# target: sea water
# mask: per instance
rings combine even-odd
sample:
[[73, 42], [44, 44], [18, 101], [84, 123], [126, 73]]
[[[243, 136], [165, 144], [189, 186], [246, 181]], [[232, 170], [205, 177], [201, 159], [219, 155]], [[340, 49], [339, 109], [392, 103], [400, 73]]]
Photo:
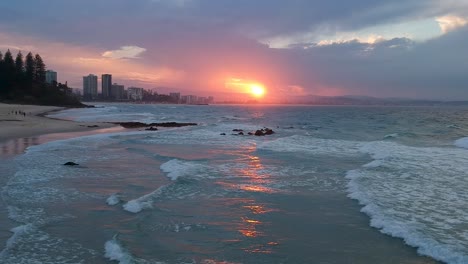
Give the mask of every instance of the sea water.
[[[468, 108], [395, 107], [240, 106], [216, 106], [104, 104], [96, 108], [68, 110], [52, 114], [54, 117], [82, 121], [120, 122], [125, 121], [154, 122], [196, 122], [199, 126], [162, 129], [158, 131], [133, 130], [58, 140], [30, 147], [23, 154], [0, 161], [2, 170], [1, 208], [12, 221], [12, 226], [2, 227], [9, 235], [0, 251], [0, 263], [435, 263], [439, 261], [450, 263], [468, 263], [468, 138]], [[273, 129], [276, 134], [260, 137], [236, 134], [233, 129], [242, 129], [245, 133], [265, 127]], [[62, 166], [68, 160], [81, 164], [74, 167]]]

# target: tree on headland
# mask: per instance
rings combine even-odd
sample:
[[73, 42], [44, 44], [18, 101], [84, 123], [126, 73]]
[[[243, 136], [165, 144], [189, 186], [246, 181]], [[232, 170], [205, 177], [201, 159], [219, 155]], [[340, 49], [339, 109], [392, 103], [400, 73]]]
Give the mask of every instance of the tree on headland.
[[38, 82], [42, 83], [46, 81], [46, 67], [40, 55], [38, 54], [36, 54], [34, 60], [35, 71], [35, 75], [34, 79], [37, 83]]
[[22, 103], [48, 105], [84, 106], [76, 97], [72, 96], [70, 88], [65, 84], [55, 82], [51, 84], [46, 83], [46, 66], [42, 58], [39, 54], [33, 55], [30, 51], [24, 59], [20, 51], [14, 60], [11, 51], [7, 50], [3, 56], [0, 51], [0, 101], [12, 103]]
[[4, 56], [3, 61], [3, 65], [2, 69], [3, 73], [2, 75], [4, 84], [3, 91], [3, 93], [8, 94], [10, 93], [12, 89], [11, 87], [13, 84], [15, 77], [15, 66], [13, 58], [11, 53], [9, 49], [8, 49]]
[[15, 65], [14, 67], [14, 61], [11, 53], [9, 49], [8, 49], [4, 56], [4, 58], [3, 60], [5, 65], [8, 70], [10, 70], [14, 69]]
[[22, 52], [21, 54], [21, 50], [17, 55], [15, 61], [15, 73], [16, 77], [15, 81], [16, 87], [18, 90], [23, 90], [27, 87], [26, 84], [24, 69], [24, 62]]
[[26, 57], [25, 62], [25, 69], [26, 77], [29, 82], [32, 82], [33, 78], [35, 74], [35, 67], [34, 58], [31, 52], [29, 52]]
[[0, 52], [0, 97], [4, 92], [4, 88], [3, 84], [4, 74], [3, 65], [4, 67], [3, 59], [3, 55], [1, 51]]
[[19, 51], [16, 57], [15, 62], [15, 68], [18, 75], [22, 75], [22, 74], [24, 71], [24, 67], [23, 56], [21, 52], [22, 51]]

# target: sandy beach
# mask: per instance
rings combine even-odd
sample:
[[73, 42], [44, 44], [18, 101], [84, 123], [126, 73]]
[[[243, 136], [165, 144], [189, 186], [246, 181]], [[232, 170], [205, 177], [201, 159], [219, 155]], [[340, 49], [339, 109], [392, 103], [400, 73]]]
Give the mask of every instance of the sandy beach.
[[[0, 103], [0, 144], [18, 138], [24, 138], [47, 134], [54, 133], [77, 132], [94, 131], [92, 130], [114, 127], [115, 125], [103, 123], [96, 123], [78, 122], [48, 118], [43, 116], [42, 115], [48, 112], [64, 109], [63, 107], [30, 105], [6, 104]], [[20, 112], [25, 114], [20, 114]]]

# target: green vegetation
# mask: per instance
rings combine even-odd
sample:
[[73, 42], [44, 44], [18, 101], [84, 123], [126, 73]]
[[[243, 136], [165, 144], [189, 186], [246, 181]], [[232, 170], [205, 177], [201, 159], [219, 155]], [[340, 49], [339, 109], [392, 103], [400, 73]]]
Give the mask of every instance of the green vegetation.
[[66, 106], [81, 107], [85, 106], [71, 93], [71, 89], [65, 84], [54, 82], [50, 84], [46, 82], [46, 66], [43, 60], [39, 54], [33, 55], [30, 51], [24, 59], [22, 52], [19, 52], [14, 60], [12, 54], [9, 49], [4, 55], [0, 52], [0, 102], [13, 103], [32, 104], [45, 105]]

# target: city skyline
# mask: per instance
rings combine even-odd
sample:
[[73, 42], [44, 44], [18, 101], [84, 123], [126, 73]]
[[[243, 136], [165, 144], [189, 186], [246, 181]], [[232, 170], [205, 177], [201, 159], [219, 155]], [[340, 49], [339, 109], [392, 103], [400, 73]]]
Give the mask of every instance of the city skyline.
[[[167, 0], [101, 1], [97, 4], [88, 0], [71, 4], [52, 0], [45, 5], [34, 1], [2, 2], [0, 6], [6, 15], [1, 17], [0, 48], [38, 52], [49, 58], [48, 66], [60, 73], [60, 79], [68, 82], [71, 87], [80, 87], [80, 78], [91, 72], [109, 72], [116, 76], [114, 81], [127, 86], [132, 85], [149, 89], [156, 87], [177, 87], [181, 92], [212, 94], [219, 98], [255, 98], [252, 87], [260, 85], [266, 88], [261, 100], [274, 102], [287, 96], [300, 96], [317, 95], [324, 96], [357, 95], [446, 100], [468, 100], [468, 74], [466, 46], [468, 42], [468, 2], [460, 0], [444, 1], [431, 0], [346, 2], [336, 1], [240, 1], [236, 2], [199, 0], [171, 1]], [[110, 16], [118, 16], [121, 22], [117, 28], [113, 21]]]
[[[213, 96], [200, 96], [192, 94], [183, 95], [179, 92], [169, 91], [171, 92], [165, 94], [155, 91], [158, 89], [145, 89], [140, 87], [130, 86], [126, 89], [124, 85], [112, 82], [112, 74], [101, 74], [101, 78], [94, 74], [88, 74], [87, 76], [83, 76], [82, 87], [79, 91], [72, 87], [71, 88], [75, 94], [86, 100], [124, 101], [140, 101], [144, 100], [144, 95], [148, 94], [146, 101], [159, 101], [153, 95], [166, 97], [162, 99], [170, 99], [170, 103], [195, 104], [207, 104], [215, 102]], [[57, 73], [52, 71], [55, 75], [55, 82]], [[100, 90], [98, 83], [101, 83]], [[165, 103], [169, 101], [161, 101]]]

